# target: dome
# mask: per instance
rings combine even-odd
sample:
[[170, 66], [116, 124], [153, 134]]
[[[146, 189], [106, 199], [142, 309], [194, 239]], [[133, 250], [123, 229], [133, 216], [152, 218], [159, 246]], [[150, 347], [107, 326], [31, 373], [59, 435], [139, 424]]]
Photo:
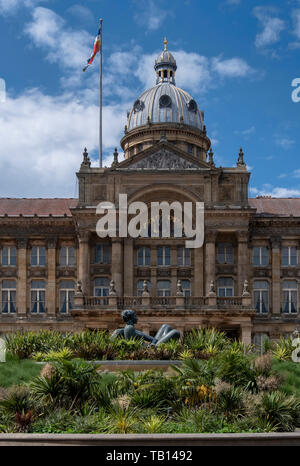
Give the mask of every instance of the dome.
[[161, 82], [152, 88], [144, 92], [135, 102], [132, 109], [129, 114], [127, 128], [129, 131], [137, 127], [145, 125], [150, 122], [153, 124], [158, 123], [179, 123], [191, 126], [203, 131], [204, 124], [203, 119], [203, 114], [198, 107], [197, 104], [190, 94], [169, 82]]
[[175, 74], [177, 67], [175, 58], [167, 49], [167, 40], [165, 39], [163, 52], [159, 55], [155, 62], [154, 68], [156, 72], [156, 85], [152, 88], [145, 91], [135, 102], [132, 109], [128, 114], [127, 131], [133, 130], [137, 127], [145, 125], [149, 123], [153, 124], [160, 123], [179, 123], [193, 127], [203, 131], [204, 127], [203, 117], [204, 118], [203, 112], [199, 109], [197, 104], [190, 94], [176, 86], [175, 81]]

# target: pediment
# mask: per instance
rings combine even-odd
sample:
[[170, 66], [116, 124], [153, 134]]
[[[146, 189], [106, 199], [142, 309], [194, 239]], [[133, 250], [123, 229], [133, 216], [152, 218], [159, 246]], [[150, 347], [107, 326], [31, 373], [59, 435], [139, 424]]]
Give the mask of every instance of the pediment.
[[206, 163], [186, 154], [180, 150], [174, 148], [168, 144], [160, 144], [159, 147], [155, 146], [142, 152], [135, 156], [122, 162], [118, 165], [117, 169], [140, 170], [193, 170], [210, 169], [210, 166]]

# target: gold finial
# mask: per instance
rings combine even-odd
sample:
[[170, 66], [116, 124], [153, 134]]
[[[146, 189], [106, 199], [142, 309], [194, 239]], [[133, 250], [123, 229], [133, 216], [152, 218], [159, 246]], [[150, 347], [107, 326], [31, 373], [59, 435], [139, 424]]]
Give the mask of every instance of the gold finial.
[[165, 36], [164, 43], [164, 51], [167, 51], [167, 46], [168, 42]]

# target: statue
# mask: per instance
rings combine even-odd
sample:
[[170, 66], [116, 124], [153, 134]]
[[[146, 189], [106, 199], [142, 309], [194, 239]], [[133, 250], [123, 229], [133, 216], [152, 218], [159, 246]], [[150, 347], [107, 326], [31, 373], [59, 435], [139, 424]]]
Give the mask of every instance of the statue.
[[162, 343], [166, 343], [172, 339], [178, 340], [180, 337], [180, 332], [167, 324], [163, 324], [158, 331], [154, 337], [153, 337], [135, 329], [134, 325], [136, 324], [138, 320], [136, 316], [136, 312], [133, 310], [124, 310], [122, 313], [122, 318], [125, 323], [125, 328], [116, 329], [112, 334], [110, 338], [115, 339], [119, 337], [123, 338], [127, 340], [131, 338], [135, 338], [142, 339], [146, 342], [150, 342], [150, 345], [157, 346]]

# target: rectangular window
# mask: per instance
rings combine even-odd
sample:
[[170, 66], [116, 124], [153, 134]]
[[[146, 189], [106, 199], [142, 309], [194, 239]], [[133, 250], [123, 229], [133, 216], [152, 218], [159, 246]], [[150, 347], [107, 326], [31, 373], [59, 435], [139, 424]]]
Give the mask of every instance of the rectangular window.
[[253, 285], [253, 289], [254, 305], [257, 311], [257, 313], [268, 313], [269, 311], [269, 286], [268, 282], [264, 281], [255, 281]]
[[15, 280], [3, 280], [2, 283], [2, 289], [1, 293], [2, 301], [2, 313], [5, 314], [16, 313], [16, 284]]
[[190, 266], [191, 264], [191, 252], [189, 248], [182, 247], [178, 247], [177, 252], [177, 265], [180, 266]]
[[75, 285], [73, 281], [71, 280], [65, 280], [61, 282], [60, 283], [60, 312], [63, 313], [67, 313], [73, 308], [74, 298], [74, 289]]
[[97, 264], [109, 264], [110, 262], [110, 246], [107, 244], [98, 244], [94, 246], [94, 263]]
[[44, 313], [46, 312], [45, 301], [45, 282], [41, 280], [33, 280], [31, 283], [31, 312], [36, 314], [37, 313]]
[[253, 250], [253, 265], [256, 266], [267, 266], [269, 262], [268, 248], [266, 247], [254, 247]]
[[217, 259], [219, 264], [233, 264], [233, 245], [230, 243], [218, 243], [218, 250]]
[[222, 277], [224, 278], [219, 278], [218, 283], [218, 296], [221, 297], [230, 297], [234, 296], [234, 283], [232, 278], [228, 277]]
[[297, 264], [297, 248], [293, 246], [289, 247], [283, 247], [282, 250], [282, 266], [296, 266]]
[[157, 250], [157, 265], [160, 266], [170, 266], [171, 262], [171, 248], [169, 247], [158, 247]]
[[137, 258], [137, 265], [140, 266], [150, 266], [150, 248], [148, 247], [140, 247], [139, 249], [138, 247]]
[[157, 282], [157, 296], [162, 297], [166, 297], [171, 296], [171, 282], [168, 280], [161, 280]]
[[181, 280], [182, 289], [184, 296], [191, 296], [191, 284], [190, 280]]
[[16, 266], [17, 258], [17, 256], [16, 247], [12, 246], [4, 246], [2, 249], [2, 266]]
[[76, 262], [75, 257], [75, 248], [72, 246], [68, 247], [64, 246], [60, 248], [60, 258], [59, 262], [60, 266], [75, 266]]
[[30, 265], [33, 266], [45, 266], [46, 264], [46, 248], [43, 246], [34, 246], [31, 248], [30, 257]]
[[284, 313], [291, 313], [293, 314], [298, 312], [297, 306], [298, 296], [298, 285], [296, 281], [284, 281], [282, 285], [283, 300], [282, 311]]

